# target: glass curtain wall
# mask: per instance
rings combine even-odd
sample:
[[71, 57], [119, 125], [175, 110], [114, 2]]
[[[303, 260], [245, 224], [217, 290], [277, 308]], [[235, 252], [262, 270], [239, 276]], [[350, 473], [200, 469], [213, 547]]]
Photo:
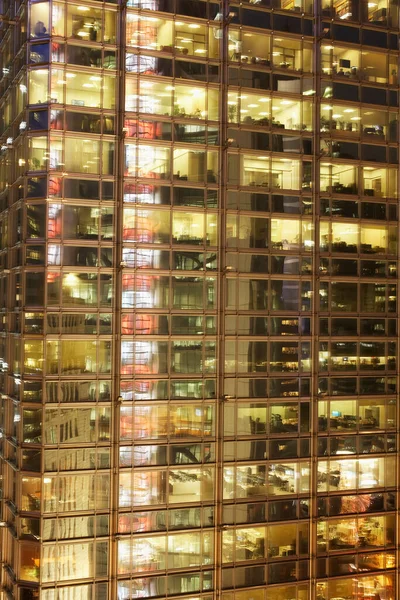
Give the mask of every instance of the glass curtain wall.
[[19, 600], [69, 598], [106, 600], [109, 596], [110, 559], [111, 445], [112, 409], [111, 405], [115, 291], [114, 255], [115, 229], [116, 123], [117, 7], [110, 3], [33, 2], [2, 8], [18, 23], [5, 32], [1, 44], [12, 52], [7, 67], [4, 60], [2, 74], [17, 79], [6, 94], [6, 117], [2, 124], [2, 134], [8, 142], [1, 150], [5, 166], [1, 189], [2, 247], [2, 276], [7, 285], [2, 293], [4, 345], [1, 368], [7, 375], [2, 384], [2, 437], [4, 496], [2, 518], [10, 526], [4, 530], [3, 558], [8, 566], [1, 579], [8, 596]]
[[126, 5], [109, 2], [16, 2], [3, 1], [0, 28], [0, 406], [2, 585], [8, 600], [129, 600], [147, 598], [200, 600], [396, 600], [397, 538], [398, 310], [397, 301], [398, 225], [398, 6], [383, 2], [283, 0], [214, 1], [210, 0], [128, 0]]
[[[227, 180], [225, 234], [224, 375], [223, 453], [221, 573], [222, 599], [241, 600], [250, 596], [255, 599], [306, 600], [310, 592], [311, 515], [312, 451], [310, 432], [312, 421], [312, 366], [314, 231], [314, 198], [313, 161], [315, 118], [314, 48], [311, 39], [310, 6], [277, 6], [273, 13], [261, 3], [232, 3], [227, 45], [228, 59], [227, 119], [228, 123]], [[289, 17], [287, 10], [299, 13]]]
[[215, 529], [217, 392], [218, 234], [220, 199], [220, 121], [221, 25], [217, 18], [218, 5], [201, 1], [181, 3], [175, 7], [169, 3], [128, 2], [126, 18], [124, 125], [122, 246], [120, 391], [118, 503], [118, 599], [159, 596], [212, 599], [217, 580], [215, 569], [218, 551], [215, 545]]
[[[318, 440], [316, 450], [318, 466], [313, 485], [317, 496], [316, 515], [319, 519], [313, 540], [316, 557], [317, 597], [326, 600], [334, 598], [378, 598], [389, 600], [396, 598], [396, 511], [397, 461], [396, 456], [398, 343], [397, 339], [398, 173], [398, 55], [396, 43], [398, 26], [397, 6], [391, 13], [383, 5], [351, 3], [347, 5], [322, 5], [320, 53], [321, 94], [319, 100], [319, 219], [318, 245], [319, 293], [318, 343], [314, 346], [318, 356], [318, 409], [314, 419]], [[323, 19], [330, 14], [334, 21], [329, 24]]]

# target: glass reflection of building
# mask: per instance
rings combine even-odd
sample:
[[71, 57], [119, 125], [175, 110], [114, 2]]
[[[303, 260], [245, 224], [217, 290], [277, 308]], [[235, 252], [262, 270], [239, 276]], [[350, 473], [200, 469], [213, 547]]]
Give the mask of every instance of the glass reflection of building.
[[399, 7], [397, 2], [278, 0], [130, 0], [126, 3], [91, 1], [2, 1], [0, 28], [0, 262], [2, 538], [1, 598], [20, 600], [132, 600], [139, 598], [210, 600], [396, 600], [397, 579], [397, 458], [398, 64]]

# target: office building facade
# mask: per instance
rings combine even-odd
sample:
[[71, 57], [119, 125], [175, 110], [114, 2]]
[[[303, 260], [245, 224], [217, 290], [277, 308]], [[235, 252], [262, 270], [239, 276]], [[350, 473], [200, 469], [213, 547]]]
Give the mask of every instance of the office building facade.
[[1, 575], [0, 598], [20, 600], [132, 600], [140, 598], [199, 600], [394, 600], [398, 597], [398, 313], [397, 294], [399, 145], [399, 5], [395, 0], [242, 0], [130, 0], [120, 4], [93, 0], [3, 1], [0, 25], [0, 207]]

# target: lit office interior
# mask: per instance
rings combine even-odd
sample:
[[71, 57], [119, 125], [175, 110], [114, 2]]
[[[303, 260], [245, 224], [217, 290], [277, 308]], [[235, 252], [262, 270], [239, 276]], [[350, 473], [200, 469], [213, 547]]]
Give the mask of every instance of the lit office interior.
[[6, 600], [132, 600], [140, 598], [178, 600], [395, 600], [398, 587], [396, 519], [398, 481], [397, 410], [398, 117], [399, 10], [396, 2], [341, 0], [265, 0], [219, 3], [209, 0], [128, 0], [128, 4], [29, 1], [3, 6], [3, 14], [17, 24], [0, 26], [0, 302], [2, 523], [2, 590]]

